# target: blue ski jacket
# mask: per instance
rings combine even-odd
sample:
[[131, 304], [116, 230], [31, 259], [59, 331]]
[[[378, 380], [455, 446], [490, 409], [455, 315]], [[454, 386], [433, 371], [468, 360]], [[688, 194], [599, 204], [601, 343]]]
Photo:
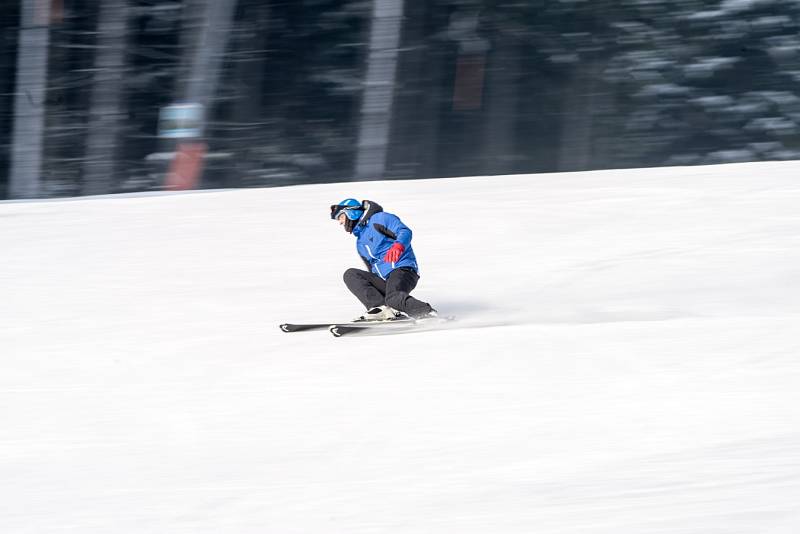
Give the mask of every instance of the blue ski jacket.
[[[374, 202], [364, 200], [365, 212], [352, 232], [357, 239], [356, 244], [357, 251], [370, 271], [385, 280], [393, 270], [399, 268], [410, 268], [418, 274], [419, 270], [411, 244], [412, 232], [397, 216], [383, 211], [381, 206]], [[404, 252], [396, 263], [385, 262], [383, 258], [395, 242], [403, 244]]]

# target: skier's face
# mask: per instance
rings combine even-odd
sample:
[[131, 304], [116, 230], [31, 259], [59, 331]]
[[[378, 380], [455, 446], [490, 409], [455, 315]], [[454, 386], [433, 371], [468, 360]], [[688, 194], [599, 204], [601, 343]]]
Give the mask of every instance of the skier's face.
[[343, 212], [338, 215], [337, 220], [340, 225], [340, 226], [344, 226], [346, 220], [346, 216], [344, 212]]

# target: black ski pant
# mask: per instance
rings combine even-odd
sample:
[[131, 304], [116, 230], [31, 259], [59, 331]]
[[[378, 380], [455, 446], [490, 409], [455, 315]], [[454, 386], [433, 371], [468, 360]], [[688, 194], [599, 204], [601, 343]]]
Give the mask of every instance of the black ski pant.
[[344, 282], [349, 289], [367, 309], [383, 305], [387, 306], [413, 317], [422, 317], [432, 310], [430, 304], [421, 301], [409, 295], [416, 286], [420, 276], [411, 269], [401, 268], [393, 270], [386, 280], [368, 271], [350, 268], [343, 275]]

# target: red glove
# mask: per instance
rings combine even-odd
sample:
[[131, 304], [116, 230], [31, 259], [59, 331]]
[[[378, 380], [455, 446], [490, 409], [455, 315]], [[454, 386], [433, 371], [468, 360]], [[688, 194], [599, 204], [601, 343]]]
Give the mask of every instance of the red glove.
[[395, 242], [387, 252], [383, 259], [387, 262], [392, 263], [397, 262], [403, 253], [405, 248], [401, 243]]

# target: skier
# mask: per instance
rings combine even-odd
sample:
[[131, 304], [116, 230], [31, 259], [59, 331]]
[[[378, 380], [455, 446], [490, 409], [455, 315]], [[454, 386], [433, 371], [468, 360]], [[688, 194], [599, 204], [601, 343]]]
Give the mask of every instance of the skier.
[[331, 218], [338, 221], [348, 233], [352, 233], [357, 238], [356, 249], [368, 270], [351, 268], [346, 270], [343, 276], [346, 286], [368, 310], [355, 321], [378, 321], [393, 320], [404, 314], [414, 319], [434, 318], [438, 314], [429, 304], [410, 296], [410, 292], [415, 288], [419, 279], [417, 262], [411, 244], [412, 232], [397, 216], [383, 211], [382, 207], [375, 202], [367, 200], [361, 202], [352, 198], [348, 198], [330, 207]]

